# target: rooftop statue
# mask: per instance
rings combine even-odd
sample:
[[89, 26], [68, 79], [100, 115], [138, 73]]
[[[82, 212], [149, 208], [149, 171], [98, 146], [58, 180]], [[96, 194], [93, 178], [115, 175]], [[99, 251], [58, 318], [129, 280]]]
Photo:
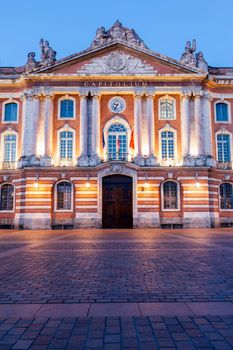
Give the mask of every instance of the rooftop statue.
[[29, 72], [35, 69], [38, 64], [38, 63], [35, 59], [35, 54], [36, 56], [35, 52], [29, 52], [28, 55], [28, 59], [26, 65], [26, 72]]
[[199, 51], [201, 52], [199, 52], [196, 54], [197, 66], [198, 68], [204, 71], [208, 71], [208, 65], [204, 58], [203, 52]]
[[53, 64], [56, 60], [56, 51], [55, 51], [49, 46], [49, 42], [45, 40], [41, 39], [40, 41], [41, 55], [41, 64], [42, 62], [43, 66], [47, 66]]
[[143, 41], [137, 34], [134, 30], [123, 26], [121, 22], [117, 20], [112, 27], [108, 30], [107, 30], [103, 27], [98, 28], [96, 32], [96, 35], [91, 45], [91, 47], [98, 47], [109, 43], [112, 41], [117, 40], [128, 43], [132, 45], [139, 46], [137, 47], [147, 48], [144, 42]]
[[186, 43], [185, 50], [181, 57], [180, 62], [184, 64], [190, 65], [191, 66], [196, 67], [196, 62], [197, 64], [196, 58], [194, 54], [194, 53], [196, 50], [196, 41], [194, 38], [191, 45], [191, 41], [187, 41]]

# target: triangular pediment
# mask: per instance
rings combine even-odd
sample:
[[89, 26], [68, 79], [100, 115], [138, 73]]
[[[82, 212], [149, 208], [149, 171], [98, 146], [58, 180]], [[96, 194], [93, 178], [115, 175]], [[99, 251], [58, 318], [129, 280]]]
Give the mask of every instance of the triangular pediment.
[[58, 74], [84, 76], [99, 76], [97, 75], [116, 76], [120, 75], [127, 76], [140, 76], [175, 75], [182, 75], [191, 74], [195, 75], [199, 74], [204, 75], [199, 69], [182, 64], [178, 61], [156, 53], [146, 48], [137, 48], [127, 44], [123, 44], [117, 41], [103, 47], [91, 49], [82, 52], [57, 61], [54, 65], [45, 68], [41, 68], [34, 71], [33, 74], [45, 74], [47, 73], [56, 75]]

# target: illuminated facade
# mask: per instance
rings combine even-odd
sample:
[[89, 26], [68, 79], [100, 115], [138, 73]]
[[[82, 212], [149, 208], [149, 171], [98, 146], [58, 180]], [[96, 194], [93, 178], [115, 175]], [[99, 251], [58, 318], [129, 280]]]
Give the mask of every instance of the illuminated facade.
[[59, 60], [47, 41], [41, 40], [40, 44], [41, 54], [40, 61], [36, 61], [34, 52], [29, 52], [27, 64], [21, 67], [0, 67], [0, 227], [30, 228], [113, 227], [213, 227], [233, 225], [233, 197], [232, 144], [233, 123], [232, 119], [233, 101], [233, 68], [215, 68], [207, 65], [202, 52], [196, 53], [196, 42], [187, 42], [180, 60], [175, 60], [154, 52], [149, 49], [135, 31], [124, 27], [118, 21], [109, 29], [99, 28], [90, 47], [84, 51]]

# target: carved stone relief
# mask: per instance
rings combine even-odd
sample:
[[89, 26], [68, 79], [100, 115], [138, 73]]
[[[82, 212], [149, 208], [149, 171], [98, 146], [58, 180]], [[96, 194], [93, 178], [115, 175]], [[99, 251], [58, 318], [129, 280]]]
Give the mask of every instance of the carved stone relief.
[[102, 73], [109, 74], [135, 74], [154, 75], [158, 73], [152, 66], [148, 64], [144, 61], [136, 57], [130, 55], [118, 50], [106, 55], [101, 57], [93, 58], [90, 63], [84, 64], [82, 68], [76, 72], [79, 74], [104, 74]]

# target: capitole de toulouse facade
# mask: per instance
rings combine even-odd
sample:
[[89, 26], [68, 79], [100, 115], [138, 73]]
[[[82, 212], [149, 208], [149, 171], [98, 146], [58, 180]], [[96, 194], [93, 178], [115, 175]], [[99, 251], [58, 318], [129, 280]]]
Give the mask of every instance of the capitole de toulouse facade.
[[211, 67], [207, 63], [202, 52], [197, 52], [195, 40], [187, 43], [179, 61], [150, 50], [134, 30], [125, 27], [117, 20], [110, 29], [98, 28], [90, 48], [57, 61], [56, 54], [47, 41], [40, 40], [41, 58], [37, 61], [34, 52], [29, 52], [27, 63], [19, 67], [0, 67], [0, 227], [29, 228], [64, 228], [93, 227], [116, 228], [139, 227], [216, 227], [233, 225], [233, 197], [232, 146], [233, 68]]

